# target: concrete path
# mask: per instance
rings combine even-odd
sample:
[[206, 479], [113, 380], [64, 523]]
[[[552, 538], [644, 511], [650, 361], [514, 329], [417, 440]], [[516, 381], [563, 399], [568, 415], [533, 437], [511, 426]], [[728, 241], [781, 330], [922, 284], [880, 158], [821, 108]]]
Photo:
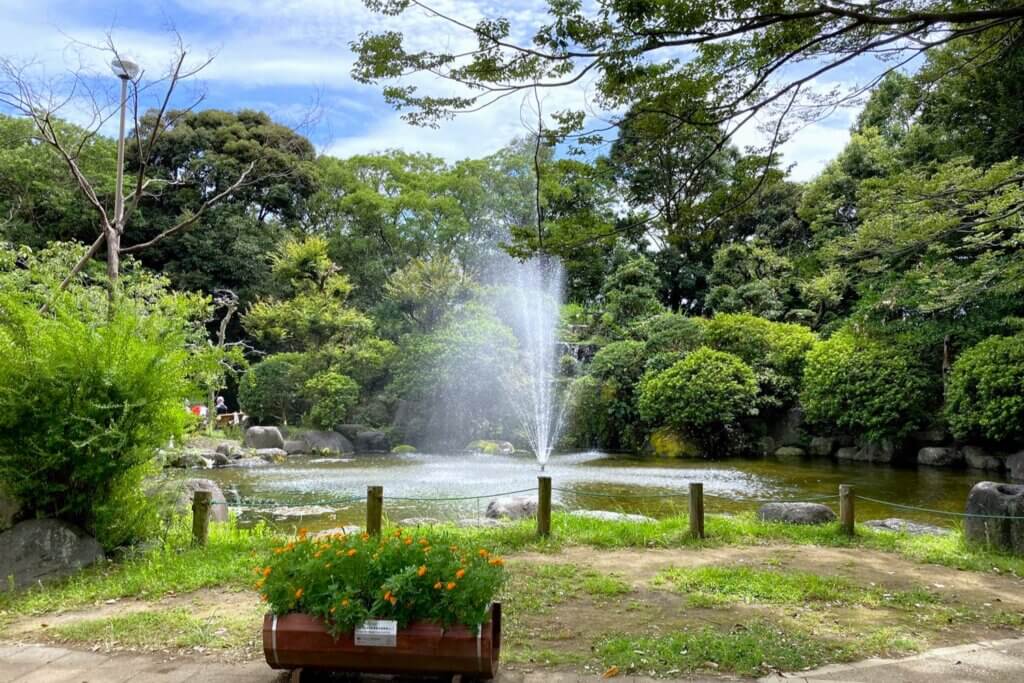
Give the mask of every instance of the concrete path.
[[[156, 655], [106, 654], [35, 645], [0, 645], [0, 683], [118, 683], [122, 682], [159, 683], [203, 682], [214, 683], [285, 683], [289, 676], [271, 670], [261, 661], [238, 664], [217, 663], [201, 657], [162, 658]], [[986, 642], [934, 650], [909, 658], [894, 660], [871, 660], [849, 665], [834, 665], [812, 671], [761, 678], [763, 683], [832, 682], [858, 683], [1019, 683], [1024, 680], [1024, 638]], [[600, 678], [571, 674], [510, 672], [500, 675], [496, 683], [596, 683]], [[626, 683], [653, 683], [654, 679], [643, 677], [620, 676], [611, 680]], [[704, 679], [687, 679], [722, 682], [722, 679]]]

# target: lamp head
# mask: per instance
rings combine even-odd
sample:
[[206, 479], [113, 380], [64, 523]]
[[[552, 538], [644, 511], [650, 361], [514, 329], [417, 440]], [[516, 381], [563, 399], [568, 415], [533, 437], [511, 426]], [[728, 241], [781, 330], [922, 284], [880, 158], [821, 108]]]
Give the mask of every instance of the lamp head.
[[132, 80], [136, 78], [140, 71], [140, 67], [137, 63], [125, 56], [119, 56], [112, 60], [110, 66], [113, 73], [118, 77], [123, 79]]

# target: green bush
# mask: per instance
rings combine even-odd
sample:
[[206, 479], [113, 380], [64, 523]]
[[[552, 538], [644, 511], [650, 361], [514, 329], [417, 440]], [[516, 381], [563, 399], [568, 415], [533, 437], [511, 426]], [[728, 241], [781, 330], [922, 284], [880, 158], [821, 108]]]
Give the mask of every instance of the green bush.
[[474, 627], [485, 621], [487, 608], [502, 585], [505, 575], [502, 559], [481, 548], [461, 548], [445, 538], [416, 537], [400, 529], [383, 539], [366, 535], [336, 535], [324, 538], [310, 538], [301, 530], [297, 540], [276, 549], [264, 567], [256, 569], [260, 576], [256, 586], [275, 614], [301, 612], [322, 618], [336, 637], [369, 618], [394, 619], [403, 627], [413, 620], [435, 620], [446, 626], [458, 624]]
[[598, 445], [603, 448], [636, 450], [642, 444], [643, 432], [640, 423], [636, 394], [636, 387], [644, 372], [647, 359], [646, 346], [642, 341], [626, 341], [611, 342], [596, 353], [590, 365], [590, 373], [598, 383], [599, 410], [603, 411], [602, 440]]
[[951, 429], [958, 438], [978, 437], [994, 441], [1019, 441], [1024, 439], [1024, 334], [1010, 337], [991, 337], [965, 351], [953, 365], [949, 383], [947, 388], [945, 414]]
[[717, 452], [732, 450], [742, 445], [739, 420], [755, 411], [758, 393], [757, 381], [751, 368], [736, 355], [701, 347], [663, 372], [648, 374], [641, 383], [639, 394], [639, 410], [643, 418], [653, 425], [670, 427], [699, 442], [708, 449]]
[[243, 377], [239, 385], [239, 402], [242, 410], [260, 424], [287, 424], [290, 419], [294, 421], [305, 409], [308, 404], [304, 399], [303, 388], [305, 377], [305, 356], [300, 353], [280, 353], [268, 357], [248, 370]]
[[569, 406], [567, 410], [567, 424], [563, 437], [566, 447], [591, 448], [603, 448], [612, 440], [609, 428], [609, 411], [606, 401], [602, 395], [601, 382], [589, 374], [574, 379], [569, 389]]
[[[82, 321], [74, 307], [57, 306], [54, 314], [41, 314], [35, 306], [0, 296], [0, 480], [21, 503], [26, 514], [62, 518], [95, 533], [108, 548], [135, 540], [149, 530], [143, 527], [154, 519], [146, 509], [125, 509], [120, 504], [145, 507], [146, 499], [138, 494], [141, 478], [155, 451], [184, 429], [188, 418], [183, 402], [193, 389], [185, 379], [189, 372], [189, 357], [185, 349], [184, 325], [154, 312], [141, 316], [128, 302], [119, 306], [103, 321]], [[142, 522], [136, 527], [128, 523], [133, 517]]]
[[761, 393], [761, 407], [770, 408], [784, 407], [795, 401], [799, 393], [805, 357], [816, 341], [816, 335], [808, 328], [797, 324], [773, 322], [745, 313], [715, 315], [704, 327], [704, 343], [714, 349], [736, 355], [753, 369], [757, 377]]
[[674, 313], [665, 312], [643, 320], [633, 326], [630, 331], [632, 337], [644, 342], [647, 358], [645, 366], [647, 370], [660, 371], [666, 369], [689, 353], [702, 345], [706, 319], [690, 317]]
[[923, 368], [919, 367], [905, 351], [844, 330], [826, 341], [817, 344], [807, 355], [801, 399], [808, 420], [854, 433], [876, 442], [891, 438], [900, 439], [921, 424], [929, 398], [930, 385]]
[[321, 429], [332, 429], [334, 425], [345, 422], [349, 412], [359, 399], [359, 386], [351, 377], [332, 371], [325, 371], [315, 375], [304, 383], [303, 388], [304, 397], [312, 404], [306, 416], [311, 425]]

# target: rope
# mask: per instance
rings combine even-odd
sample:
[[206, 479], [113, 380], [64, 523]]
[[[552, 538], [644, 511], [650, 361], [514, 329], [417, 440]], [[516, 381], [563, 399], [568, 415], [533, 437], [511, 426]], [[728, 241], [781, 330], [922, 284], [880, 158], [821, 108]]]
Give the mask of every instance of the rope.
[[552, 491], [560, 492], [582, 497], [605, 498], [618, 499], [622, 498], [631, 499], [650, 499], [669, 498], [688, 497], [688, 493], [647, 494], [618, 494], [594, 493], [553, 487]]
[[896, 508], [954, 517], [967, 518], [993, 519], [1006, 520], [1015, 520], [1020, 521], [1024, 520], [1024, 516], [1013, 516], [993, 515], [953, 512], [895, 503], [859, 495], [854, 498]]
[[537, 486], [533, 488], [475, 496], [444, 497], [430, 498], [401, 497], [395, 496], [386, 497], [386, 500], [394, 500], [412, 502], [437, 502], [452, 501], [475, 500], [533, 492], [538, 490]]

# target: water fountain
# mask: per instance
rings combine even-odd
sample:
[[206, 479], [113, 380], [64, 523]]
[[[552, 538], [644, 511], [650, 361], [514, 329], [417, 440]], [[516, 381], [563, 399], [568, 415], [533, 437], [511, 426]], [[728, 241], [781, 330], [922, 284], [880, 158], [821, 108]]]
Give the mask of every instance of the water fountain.
[[564, 271], [558, 259], [538, 257], [524, 261], [503, 258], [493, 271], [497, 276], [494, 305], [499, 315], [511, 328], [518, 342], [518, 361], [512, 371], [514, 375], [504, 383], [510, 404], [514, 409], [526, 438], [543, 471], [556, 444], [563, 424], [567, 402], [558, 390], [558, 344], [557, 333], [563, 294]]

